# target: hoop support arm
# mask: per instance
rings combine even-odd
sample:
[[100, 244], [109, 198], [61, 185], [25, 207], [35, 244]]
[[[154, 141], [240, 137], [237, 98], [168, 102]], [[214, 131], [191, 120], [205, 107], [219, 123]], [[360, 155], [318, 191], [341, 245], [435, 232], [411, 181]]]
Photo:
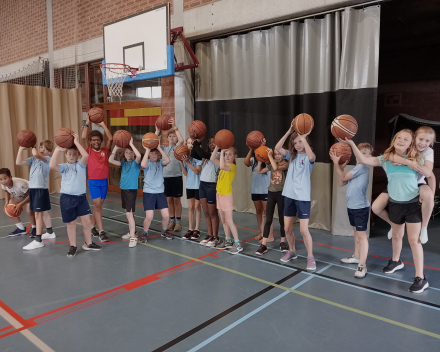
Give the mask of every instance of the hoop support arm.
[[171, 45], [175, 45], [174, 44], [178, 37], [180, 37], [187, 51], [191, 57], [193, 62], [192, 64], [185, 65], [183, 62], [179, 63], [175, 63], [175, 71], [181, 71], [187, 69], [197, 68], [199, 66], [199, 62], [195, 54], [186, 38], [183, 33], [183, 27], [178, 27], [170, 30], [171, 38]]

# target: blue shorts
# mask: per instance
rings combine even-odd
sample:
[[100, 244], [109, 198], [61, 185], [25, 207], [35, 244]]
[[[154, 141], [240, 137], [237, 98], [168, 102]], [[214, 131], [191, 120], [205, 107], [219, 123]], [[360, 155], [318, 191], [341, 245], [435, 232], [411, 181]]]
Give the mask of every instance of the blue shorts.
[[216, 183], [212, 182], [208, 182], [200, 181], [199, 190], [199, 198], [201, 199], [206, 198], [208, 204], [216, 204]]
[[251, 194], [252, 201], [267, 201], [268, 199], [268, 194]]
[[300, 219], [309, 219], [310, 217], [311, 205], [311, 201], [300, 201], [296, 200], [286, 197], [284, 197], [284, 216], [290, 217], [294, 217], [296, 216]]
[[29, 189], [29, 202], [30, 210], [36, 212], [42, 212], [47, 211], [51, 209], [50, 198], [48, 189], [37, 188], [35, 189]]
[[60, 201], [60, 206], [62, 215], [62, 219], [64, 223], [69, 223], [76, 220], [77, 218], [91, 213], [90, 207], [85, 194], [81, 195], [77, 195], [61, 194]]
[[347, 208], [348, 215], [350, 223], [351, 226], [355, 227], [357, 231], [366, 231], [369, 218], [370, 218], [370, 207], [365, 207], [367, 208], [355, 209], [351, 209]]
[[168, 208], [167, 198], [166, 197], [165, 193], [147, 193], [143, 192], [143, 201], [144, 211], [159, 209], [163, 209]]
[[88, 182], [89, 191], [92, 199], [98, 199], [96, 198], [106, 199], [108, 184], [108, 180], [107, 178], [105, 179], [89, 179]]

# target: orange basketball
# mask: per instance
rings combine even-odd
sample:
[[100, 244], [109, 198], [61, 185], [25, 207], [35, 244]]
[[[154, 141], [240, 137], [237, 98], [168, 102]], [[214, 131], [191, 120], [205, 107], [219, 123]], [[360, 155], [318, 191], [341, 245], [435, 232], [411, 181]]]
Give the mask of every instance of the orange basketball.
[[247, 136], [246, 141], [246, 145], [251, 148], [254, 149], [256, 149], [261, 146], [263, 142], [264, 136], [261, 132], [257, 131], [251, 131]]
[[357, 121], [352, 116], [348, 115], [340, 115], [334, 119], [331, 125], [331, 132], [333, 136], [337, 139], [345, 140], [345, 138], [352, 139], [355, 135], [357, 133], [358, 127]]
[[255, 156], [258, 161], [266, 163], [269, 163], [268, 150], [269, 149], [265, 146], [261, 146], [255, 150]]
[[228, 149], [232, 147], [234, 143], [235, 139], [233, 133], [227, 129], [223, 129], [223, 130], [218, 131], [215, 136], [215, 144], [221, 149]]
[[124, 130], [119, 130], [114, 133], [113, 138], [115, 145], [121, 148], [126, 148], [129, 144], [131, 140], [132, 136], [131, 135], [128, 131]]
[[159, 130], [164, 131], [171, 129], [171, 125], [169, 123], [170, 117], [171, 119], [170, 115], [161, 115], [157, 118], [156, 123], [156, 125]]
[[87, 113], [88, 116], [90, 121], [97, 124], [103, 122], [105, 117], [105, 113], [104, 112], [101, 108], [95, 107], [93, 108], [91, 108]]
[[187, 160], [188, 159], [190, 155], [190, 151], [188, 147], [185, 145], [178, 145], [174, 150], [174, 155], [177, 160], [181, 161], [185, 160], [184, 159], [185, 156]]
[[36, 137], [35, 133], [29, 130], [21, 130], [17, 135], [17, 141], [19, 145], [26, 148], [30, 148], [36, 145], [37, 141], [37, 137]]
[[150, 133], [147, 133], [143, 136], [142, 141], [143, 146], [150, 149], [156, 149], [159, 144], [159, 140], [158, 136], [154, 133], [148, 132]]
[[337, 142], [339, 143], [335, 143], [330, 149], [330, 152], [334, 152], [337, 156], [341, 156], [339, 163], [339, 164], [343, 164], [344, 163], [348, 160], [350, 160], [352, 154], [352, 150], [350, 146], [346, 143], [342, 142]]
[[299, 134], [306, 134], [311, 132], [314, 126], [314, 121], [311, 115], [304, 113], [300, 113], [302, 114], [297, 115], [292, 122], [292, 126], [293, 126], [295, 131]]
[[55, 143], [62, 148], [70, 148], [74, 143], [74, 135], [73, 137], [74, 132], [71, 129], [67, 128], [60, 128], [55, 134]]
[[7, 216], [12, 218], [20, 216], [22, 211], [21, 211], [17, 214], [15, 214], [15, 206], [19, 203], [11, 202], [5, 207], [5, 212]]
[[188, 128], [188, 132], [190, 136], [194, 138], [199, 139], [203, 138], [205, 135], [207, 130], [206, 126], [202, 121], [196, 120], [192, 122], [191, 122]]

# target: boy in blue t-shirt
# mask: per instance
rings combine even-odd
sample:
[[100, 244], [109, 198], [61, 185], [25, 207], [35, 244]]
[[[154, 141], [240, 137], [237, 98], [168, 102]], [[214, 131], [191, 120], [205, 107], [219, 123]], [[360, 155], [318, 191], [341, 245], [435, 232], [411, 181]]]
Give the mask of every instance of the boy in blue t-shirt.
[[133, 138], [131, 138], [128, 148], [124, 148], [124, 154], [125, 160], [117, 161], [114, 158], [117, 151], [122, 148], [115, 146], [109, 159], [109, 163], [122, 167], [120, 184], [122, 207], [126, 212], [127, 219], [129, 223], [129, 233], [121, 237], [124, 239], [130, 239], [129, 248], [133, 248], [137, 245], [136, 230], [134, 215], [136, 204], [138, 185], [138, 180], [140, 169], [141, 154], [135, 147], [133, 143]]
[[[170, 158], [162, 149], [159, 144], [156, 149], [151, 149], [144, 147], [146, 152], [142, 160], [141, 166], [144, 172], [143, 203], [146, 214], [146, 217], [144, 221], [144, 231], [140, 240], [141, 243], [146, 243], [148, 239], [148, 233], [149, 227], [154, 216], [154, 209], [160, 209], [162, 217], [162, 232], [161, 236], [167, 239], [171, 240], [175, 237], [167, 231], [167, 227], [169, 219], [169, 215], [167, 199], [165, 194], [163, 168], [170, 163]], [[163, 159], [159, 159], [161, 155]]]
[[[67, 231], [70, 244], [70, 248], [67, 254], [68, 258], [76, 255], [77, 250], [76, 243], [76, 220], [79, 215], [82, 224], [85, 240], [85, 244], [81, 247], [85, 250], [101, 250], [101, 247], [92, 242], [91, 237], [91, 232], [90, 207], [86, 198], [86, 169], [89, 155], [79, 142], [78, 134], [74, 134], [74, 145], [67, 149], [57, 146], [49, 163], [50, 169], [62, 173], [60, 205], [63, 223], [67, 223]], [[67, 163], [57, 164], [58, 156], [61, 151], [65, 151]]]
[[[334, 152], [330, 152], [330, 156], [334, 164], [336, 172], [338, 176], [338, 186], [341, 187], [347, 185], [346, 200], [347, 198], [347, 210], [350, 223], [354, 230], [355, 246], [353, 257], [340, 259], [344, 263], [358, 263], [358, 268], [355, 273], [355, 278], [364, 278], [367, 272], [366, 261], [368, 254], [368, 237], [366, 232], [370, 213], [370, 204], [367, 198], [366, 193], [369, 182], [369, 169], [367, 165], [357, 163], [355, 167], [347, 173], [343, 171], [348, 162], [341, 165], [339, 164], [340, 158]], [[365, 157], [371, 157], [373, 150], [372, 146], [367, 143], [359, 143], [358, 148]]]

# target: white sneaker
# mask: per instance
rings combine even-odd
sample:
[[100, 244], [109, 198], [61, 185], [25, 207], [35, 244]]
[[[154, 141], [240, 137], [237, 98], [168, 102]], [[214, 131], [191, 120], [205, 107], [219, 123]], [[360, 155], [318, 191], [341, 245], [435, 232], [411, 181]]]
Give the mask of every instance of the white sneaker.
[[125, 239], [130, 239], [130, 233], [128, 233], [124, 235], [123, 234], [122, 239], [127, 240]]
[[359, 264], [357, 269], [355, 273], [355, 278], [359, 278], [357, 279], [363, 278], [365, 277], [367, 273], [367, 269], [366, 264]]
[[392, 232], [393, 234], [392, 228], [391, 228], [388, 233], [388, 239], [391, 240], [392, 238]]
[[44, 247], [44, 244], [35, 240], [33, 240], [33, 241], [24, 247], [23, 246], [23, 250], [32, 250]]
[[129, 248], [132, 248], [136, 246], [137, 244], [137, 238], [135, 237], [131, 237], [129, 243]]
[[52, 239], [56, 238], [55, 232], [54, 232], [51, 234], [50, 234], [46, 232], [47, 233], [42, 234], [42, 237], [40, 237], [44, 240], [45, 239]]
[[358, 264], [359, 263], [359, 259], [355, 258], [353, 254], [351, 257], [347, 258], [342, 258], [341, 261], [343, 263], [354, 263]]
[[424, 244], [428, 241], [428, 236], [427, 229], [426, 227], [422, 227], [421, 229], [420, 238], [421, 243]]

